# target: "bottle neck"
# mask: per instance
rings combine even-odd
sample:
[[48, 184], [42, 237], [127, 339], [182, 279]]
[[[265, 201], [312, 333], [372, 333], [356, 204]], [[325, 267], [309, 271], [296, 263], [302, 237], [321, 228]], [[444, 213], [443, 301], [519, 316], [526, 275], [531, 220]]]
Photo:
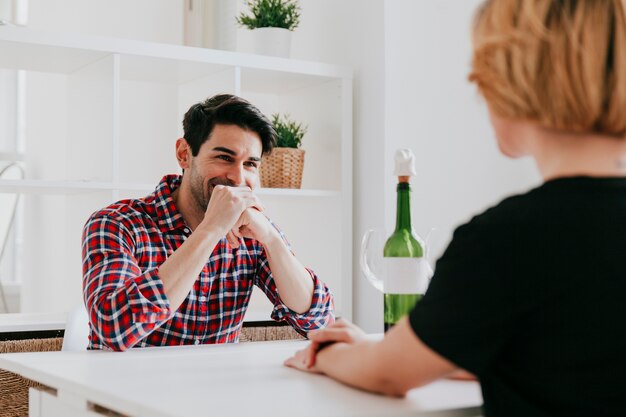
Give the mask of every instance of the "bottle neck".
[[397, 186], [397, 206], [396, 231], [402, 230], [403, 229], [407, 230], [411, 230], [410, 192], [410, 186], [408, 182], [399, 182]]

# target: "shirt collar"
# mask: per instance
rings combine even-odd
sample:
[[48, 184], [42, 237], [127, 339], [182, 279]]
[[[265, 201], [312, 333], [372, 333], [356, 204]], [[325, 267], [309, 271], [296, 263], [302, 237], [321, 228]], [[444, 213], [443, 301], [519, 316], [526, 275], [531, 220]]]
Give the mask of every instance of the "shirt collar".
[[173, 199], [172, 194], [180, 185], [182, 180], [182, 176], [173, 174], [164, 176], [158, 185], [154, 193], [155, 197], [154, 202], [157, 218], [157, 222], [160, 229], [164, 232], [175, 230], [183, 229], [187, 227], [182, 215], [178, 210]]

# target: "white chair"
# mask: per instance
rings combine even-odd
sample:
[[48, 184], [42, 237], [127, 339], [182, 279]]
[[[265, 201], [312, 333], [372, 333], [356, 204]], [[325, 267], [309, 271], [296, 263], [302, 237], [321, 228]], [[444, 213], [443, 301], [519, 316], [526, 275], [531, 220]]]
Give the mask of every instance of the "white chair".
[[[1, 261], [6, 249], [11, 228], [14, 222], [16, 210], [18, 202], [19, 194], [15, 193], [0, 193], [0, 259]], [[18, 180], [23, 178], [24, 173], [22, 167], [17, 163], [11, 163], [0, 169], [0, 179]], [[2, 284], [0, 279], [0, 298], [2, 302], [4, 312], [8, 313], [9, 309]]]
[[68, 314], [61, 351], [85, 351], [88, 345], [89, 329], [89, 318], [85, 307], [83, 303], [78, 304]]

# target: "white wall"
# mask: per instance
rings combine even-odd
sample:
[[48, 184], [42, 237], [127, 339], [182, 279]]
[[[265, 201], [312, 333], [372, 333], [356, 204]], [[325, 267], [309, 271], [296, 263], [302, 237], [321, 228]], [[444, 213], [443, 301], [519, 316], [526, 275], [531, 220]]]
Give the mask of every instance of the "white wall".
[[[64, 265], [66, 257], [58, 255], [65, 252], [80, 253], [80, 230], [68, 230], [67, 225], [55, 213], [68, 214], [85, 208], [79, 197], [69, 197], [29, 194], [24, 197], [25, 210], [34, 221], [24, 226], [25, 240], [30, 250], [40, 254], [35, 262], [25, 262], [20, 304], [21, 312], [37, 312], [66, 310], [68, 306], [79, 302], [81, 298], [80, 263]], [[28, 0], [28, 12], [26, 26], [32, 30], [81, 34], [177, 44], [183, 43], [183, 0], [109, 0], [105, 2], [96, 0]], [[90, 120], [85, 114], [97, 115], [105, 120], [101, 109], [106, 103], [89, 103], [83, 108], [68, 108], [68, 91], [77, 91], [81, 86], [70, 88], [78, 78], [75, 74], [70, 81], [66, 75], [29, 72], [26, 76], [26, 119], [27, 173], [30, 178], [62, 179], [69, 178], [78, 179], [80, 168], [95, 163], [77, 146], [72, 148], [79, 154], [69, 168], [68, 162], [71, 156], [65, 153], [66, 143], [52, 142], [49, 137], [62, 138], [67, 141], [75, 139], [78, 144], [82, 143], [80, 135], [90, 132]], [[111, 122], [89, 134], [105, 136], [112, 127]], [[42, 235], [58, 235], [61, 241], [52, 243], [41, 240]], [[60, 271], [65, 267], [68, 271], [68, 277], [50, 276], [50, 271]], [[69, 129], [65, 132], [66, 121], [70, 115], [77, 118]], [[111, 200], [111, 195], [97, 196], [102, 199], [100, 207]], [[87, 213], [80, 213], [81, 217], [86, 219]], [[90, 143], [107, 144], [101, 141], [94, 141]], [[106, 90], [106, 84], [98, 86]], [[47, 230], [48, 234], [42, 234], [42, 230]], [[62, 239], [67, 235], [67, 242]], [[109, 64], [103, 60], [102, 65]]]
[[[395, 190], [396, 180], [391, 174], [393, 167], [393, 154], [397, 148], [408, 147], [416, 154], [417, 176], [412, 183], [413, 194], [412, 203], [413, 226], [423, 238], [431, 228], [435, 228], [430, 240], [430, 254], [433, 262], [440, 256], [451, 238], [454, 228], [508, 195], [528, 188], [540, 181], [530, 160], [511, 161], [499, 154], [489, 121], [486, 108], [475, 87], [467, 81], [471, 62], [471, 43], [470, 30], [474, 11], [480, 0], [395, 0], [385, 2], [385, 182], [382, 194], [385, 200], [384, 219], [387, 230], [393, 230], [395, 219]], [[376, 323], [360, 323], [369, 328]]]
[[76, 33], [146, 41], [181, 44], [183, 39], [183, 0], [108, 0], [104, 1], [94, 0], [28, 0], [28, 21], [27, 26], [32, 29], [59, 32]]
[[467, 80], [471, 57], [470, 26], [472, 17], [479, 0], [372, 0], [364, 1], [303, 0], [302, 24], [294, 34], [292, 55], [297, 58], [325, 61], [352, 66], [355, 72], [354, 98], [354, 320], [368, 331], [382, 331], [382, 297], [367, 284], [358, 266], [360, 236], [369, 228], [384, 228], [389, 232], [393, 229], [395, 220], [396, 179], [392, 176], [394, 151], [405, 146], [415, 151], [418, 175], [413, 181], [413, 224], [418, 233], [424, 237], [432, 227], [436, 229], [431, 236], [431, 258], [436, 259], [447, 245], [455, 227], [507, 195], [525, 189], [539, 181], [530, 160], [510, 162], [499, 154], [487, 117], [486, 109], [475, 89]]
[[399, 147], [409, 147], [415, 152], [418, 175], [413, 182], [413, 203], [414, 227], [422, 237], [433, 227], [431, 254], [437, 258], [449, 241], [454, 227], [511, 193], [527, 188], [539, 181], [530, 160], [509, 161], [499, 153], [488, 119], [487, 110], [474, 85], [467, 82], [471, 61], [471, 25], [473, 14], [480, 0], [436, 0], [396, 0], [385, 3], [385, 165], [385, 220], [387, 228], [393, 228], [395, 204], [393, 197], [395, 190], [395, 178], [391, 175], [394, 151]]
[[[360, 237], [369, 227], [382, 228], [384, 217], [384, 199], [379, 196], [384, 184], [384, 169], [380, 156], [385, 152], [384, 135], [384, 0], [301, 0], [301, 24], [293, 33], [291, 58], [324, 62], [352, 67], [354, 71], [353, 111], [354, 115], [353, 134], [353, 169], [354, 187], [353, 196], [354, 218], [353, 270], [355, 276], [353, 284], [353, 317], [356, 322], [364, 324], [370, 330], [382, 331], [382, 295], [377, 293], [358, 272], [358, 253]], [[225, 32], [235, 38], [242, 37], [244, 30], [237, 29], [233, 18], [219, 16], [226, 21], [219, 22]], [[231, 0], [207, 0], [235, 13], [242, 8], [232, 6]], [[229, 39], [232, 48], [236, 48], [237, 40]]]
[[[416, 152], [418, 176], [414, 181], [414, 227], [423, 235], [432, 227], [437, 227], [433, 240], [433, 254], [439, 254], [448, 242], [454, 227], [509, 193], [524, 189], [537, 182], [538, 178], [528, 161], [509, 162], [498, 154], [488, 123], [484, 106], [472, 86], [466, 81], [470, 59], [469, 26], [477, 0], [301, 0], [303, 10], [301, 26], [294, 33], [292, 57], [348, 65], [354, 68], [354, 315], [355, 321], [370, 331], [380, 331], [382, 327], [382, 297], [369, 287], [360, 273], [357, 260], [360, 237], [367, 228], [392, 228], [395, 217], [395, 182], [391, 173], [393, 152], [399, 147], [410, 147]], [[36, 29], [72, 32], [172, 43], [183, 43], [183, 0], [113, 0], [105, 2], [94, 0], [29, 0], [29, 27]]]
[[384, 129], [385, 98], [384, 91], [384, 0], [302, 0], [302, 23], [294, 33], [291, 55], [295, 58], [315, 60], [350, 66], [354, 69], [353, 180], [353, 231], [354, 235], [353, 254], [353, 320], [371, 331], [382, 331], [382, 319], [383, 305], [382, 296], [367, 283], [359, 270], [358, 255], [360, 238], [368, 228], [382, 228], [384, 219], [384, 197], [382, 193], [385, 175], [383, 162], [380, 157], [385, 152]]

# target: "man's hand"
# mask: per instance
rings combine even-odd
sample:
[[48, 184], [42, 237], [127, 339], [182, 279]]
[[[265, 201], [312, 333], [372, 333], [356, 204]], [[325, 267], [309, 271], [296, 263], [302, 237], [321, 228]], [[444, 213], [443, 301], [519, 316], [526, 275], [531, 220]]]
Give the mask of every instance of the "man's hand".
[[335, 343], [344, 343], [351, 344], [365, 340], [366, 334], [358, 327], [347, 320], [339, 319], [338, 321], [323, 329], [315, 330], [308, 333], [308, 337], [312, 343], [306, 348], [297, 352], [294, 356], [286, 360], [284, 365], [308, 372], [321, 373], [315, 366], [317, 352], [329, 345]]
[[272, 240], [277, 239], [281, 239], [280, 235], [274, 226], [270, 222], [260, 211], [253, 207], [245, 209], [227, 236], [230, 244], [235, 248], [239, 246], [239, 238], [250, 238], [259, 241], [262, 245], [266, 245]]
[[[215, 185], [204, 217], [198, 228], [198, 229], [215, 230], [224, 235], [230, 234], [230, 232], [238, 221], [245, 210], [253, 207], [259, 210], [263, 210], [263, 205], [249, 187], [233, 187], [221, 185]], [[234, 237], [230, 236], [229, 241]], [[236, 242], [236, 238], [232, 239]]]

